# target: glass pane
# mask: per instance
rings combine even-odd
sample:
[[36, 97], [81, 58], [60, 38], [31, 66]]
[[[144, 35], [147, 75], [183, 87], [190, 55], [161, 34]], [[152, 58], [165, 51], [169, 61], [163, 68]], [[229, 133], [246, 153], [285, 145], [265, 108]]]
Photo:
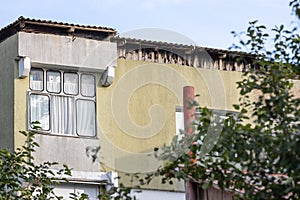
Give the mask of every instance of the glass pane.
[[95, 114], [95, 102], [86, 100], [77, 100], [76, 104], [77, 104], [76, 116], [77, 122], [77, 134], [81, 136], [95, 136], [96, 131]]
[[78, 75], [75, 73], [64, 73], [64, 93], [68, 94], [72, 94], [74, 95], [78, 94]]
[[87, 96], [91, 97], [95, 96], [95, 77], [93, 75], [83, 74], [81, 76], [81, 93], [83, 96]]
[[30, 96], [30, 118], [31, 122], [33, 122], [37, 121], [41, 124], [38, 126], [41, 126], [42, 130], [48, 130], [50, 129], [49, 112], [49, 97], [44, 95], [40, 95], [32, 94]]
[[60, 85], [61, 81], [60, 72], [56, 71], [47, 71], [47, 91], [50, 92], [59, 93], [61, 90], [61, 83]]
[[43, 70], [41, 69], [31, 69], [30, 74], [30, 89], [33, 90], [42, 91], [43, 89]]

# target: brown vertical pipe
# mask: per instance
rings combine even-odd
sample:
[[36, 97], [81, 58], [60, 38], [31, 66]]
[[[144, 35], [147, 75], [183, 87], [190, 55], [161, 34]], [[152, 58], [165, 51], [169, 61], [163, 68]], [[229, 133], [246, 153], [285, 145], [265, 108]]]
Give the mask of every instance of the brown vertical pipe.
[[[194, 100], [194, 87], [190, 86], [185, 86], [183, 89], [183, 95], [184, 115], [184, 125], [185, 133], [188, 134], [192, 134], [193, 132], [193, 130], [191, 122], [195, 119], [195, 114], [194, 116], [195, 110], [194, 106], [191, 106]], [[195, 183], [191, 182], [192, 181], [188, 181], [186, 182], [185, 183], [185, 196], [186, 200], [197, 200], [196, 186]]]

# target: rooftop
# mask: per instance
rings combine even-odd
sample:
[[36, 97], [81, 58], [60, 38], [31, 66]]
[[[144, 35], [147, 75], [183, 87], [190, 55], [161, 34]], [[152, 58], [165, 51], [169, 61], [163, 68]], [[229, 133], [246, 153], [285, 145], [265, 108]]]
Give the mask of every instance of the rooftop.
[[89, 26], [59, 22], [48, 20], [40, 20], [25, 18], [21, 15], [16, 21], [1, 29], [0, 30], [0, 42], [4, 40], [14, 34], [20, 31], [26, 32], [43, 33], [47, 33], [61, 35], [68, 35], [93, 39], [99, 39], [101, 40], [107, 38], [107, 37], [116, 35], [117, 31], [115, 29], [106, 27], [96, 26]]

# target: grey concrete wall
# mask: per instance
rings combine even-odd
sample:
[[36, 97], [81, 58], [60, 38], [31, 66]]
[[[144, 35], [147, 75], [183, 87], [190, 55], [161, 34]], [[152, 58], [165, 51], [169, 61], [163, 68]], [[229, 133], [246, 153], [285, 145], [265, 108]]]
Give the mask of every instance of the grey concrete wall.
[[86, 151], [87, 147], [99, 147], [99, 138], [79, 138], [64, 136], [50, 135], [36, 134], [36, 142], [38, 142], [40, 146], [34, 154], [35, 160], [36, 163], [40, 163], [48, 161], [58, 162], [60, 164], [56, 167], [59, 168], [64, 164], [67, 164], [73, 170], [77, 171], [100, 172], [100, 164], [98, 160], [93, 161], [92, 158], [87, 156]]
[[[70, 36], [62, 36], [47, 34], [39, 34], [20, 32], [19, 31], [18, 56], [28, 56], [31, 60], [32, 65], [58, 68], [73, 68], [84, 71], [99, 72], [103, 71], [108, 66], [116, 65], [117, 59], [117, 48], [116, 43], [112, 43], [107, 41], [102, 41], [80, 38], [73, 38]], [[66, 164], [75, 171], [100, 171], [100, 163], [96, 160], [94, 163], [91, 158], [87, 156], [86, 151], [87, 147], [98, 147], [100, 144], [98, 138], [87, 138], [71, 137], [59, 135], [36, 134], [36, 140], [40, 146], [36, 151], [34, 155], [36, 163], [41, 163], [45, 161], [54, 161], [62, 164]], [[20, 93], [26, 93], [26, 89], [20, 85], [16, 86], [21, 89]], [[19, 102], [24, 105], [25, 102]]]
[[18, 39], [16, 34], [7, 39], [0, 43], [0, 148], [7, 148], [14, 149], [14, 75], [17, 68], [17, 63], [15, 59], [17, 56]]
[[117, 47], [116, 43], [112, 43], [107, 41], [100, 41], [88, 39], [80, 38], [74, 38], [71, 36], [62, 36], [47, 34], [36, 34], [21, 32], [19, 32], [19, 56], [27, 56], [31, 58], [31, 62], [51, 65], [66, 66], [72, 67], [81, 68], [100, 71], [104, 69], [109, 65], [116, 65], [117, 59]]

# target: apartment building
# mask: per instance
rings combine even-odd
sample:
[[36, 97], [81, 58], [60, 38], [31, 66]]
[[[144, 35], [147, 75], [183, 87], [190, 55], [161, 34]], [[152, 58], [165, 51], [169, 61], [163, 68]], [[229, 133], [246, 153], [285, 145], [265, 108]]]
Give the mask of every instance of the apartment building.
[[[0, 30], [0, 137], [0, 147], [15, 149], [23, 144], [26, 139], [17, 131], [22, 130], [31, 131], [31, 122], [40, 121], [41, 129], [35, 131], [35, 139], [40, 145], [35, 154], [35, 162], [56, 161], [73, 169], [73, 175], [68, 183], [64, 183], [56, 188], [57, 192], [66, 197], [69, 192], [85, 192], [94, 200], [99, 192], [99, 184], [103, 179], [117, 185], [116, 174], [121, 175], [121, 181], [131, 185], [130, 177], [123, 174], [145, 173], [154, 171], [160, 164], [151, 154], [154, 148], [170, 142], [172, 138], [183, 126], [182, 108], [183, 104], [183, 87], [189, 85], [195, 87], [195, 93], [200, 95], [196, 100], [202, 105], [222, 112], [233, 111], [232, 104], [238, 102], [238, 94], [235, 81], [240, 80], [242, 71], [250, 67], [247, 61], [241, 64], [234, 63], [230, 55], [237, 53], [231, 51], [179, 44], [118, 37], [115, 29], [104, 27], [89, 26], [31, 19], [21, 17], [14, 22]], [[184, 184], [180, 182], [170, 185], [162, 185], [159, 180], [154, 180], [150, 185], [145, 186], [142, 193], [136, 195], [141, 199], [184, 199]]]

